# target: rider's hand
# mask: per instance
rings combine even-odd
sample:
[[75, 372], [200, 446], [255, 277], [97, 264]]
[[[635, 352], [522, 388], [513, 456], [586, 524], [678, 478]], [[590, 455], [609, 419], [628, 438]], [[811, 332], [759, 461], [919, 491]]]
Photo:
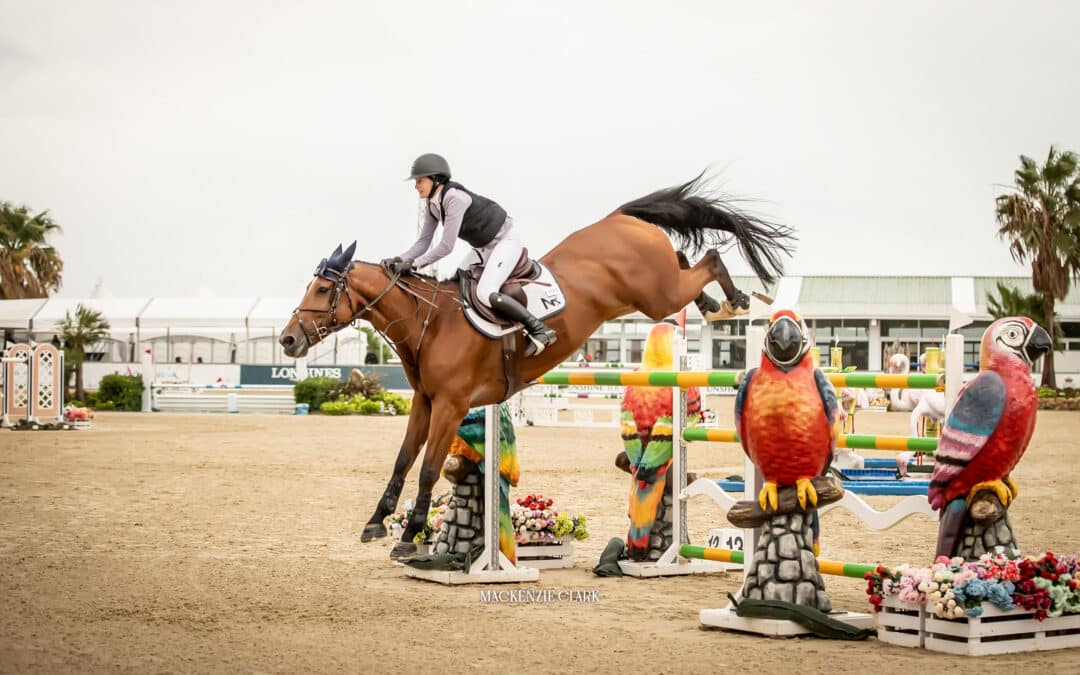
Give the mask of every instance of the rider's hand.
[[381, 266], [387, 269], [391, 269], [394, 265], [402, 260], [400, 256], [395, 256], [390, 258], [384, 258], [380, 263]]
[[404, 276], [413, 272], [413, 261], [409, 260], [402, 260], [398, 259], [390, 264], [389, 268], [392, 273]]

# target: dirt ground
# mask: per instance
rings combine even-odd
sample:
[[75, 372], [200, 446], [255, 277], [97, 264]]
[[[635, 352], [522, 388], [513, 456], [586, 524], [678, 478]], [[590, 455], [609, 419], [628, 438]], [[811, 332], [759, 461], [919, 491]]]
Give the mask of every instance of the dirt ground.
[[[462, 672], [710, 672], [737, 669], [747, 672], [807, 672], [854, 673], [975, 668], [985, 672], [1080, 672], [1080, 649], [968, 660], [867, 642], [849, 643], [809, 639], [770, 639], [698, 629], [698, 610], [722, 605], [739, 584], [738, 575], [650, 580], [598, 578], [589, 571], [608, 538], [624, 534], [627, 477], [612, 466], [619, 444], [616, 430], [523, 428], [517, 436], [523, 474], [519, 495], [540, 491], [570, 511], [586, 513], [593, 537], [577, 545], [574, 569], [542, 572], [539, 588], [598, 591], [598, 603], [481, 604], [479, 587], [446, 587], [405, 578], [388, 559], [389, 541], [361, 544], [358, 536], [385, 484], [406, 422], [401, 418], [136, 414], [100, 414], [91, 432], [0, 432], [0, 672]], [[1080, 413], [1043, 412], [1031, 448], [1014, 474], [1021, 491], [1011, 516], [1026, 552], [1080, 553], [1080, 503], [1075, 489]], [[847, 511], [833, 511], [823, 519], [823, 558], [889, 564], [930, 561], [936, 526], [918, 516], [885, 533], [860, 526]], [[694, 444], [690, 468], [716, 478], [741, 472], [741, 451], [734, 445]], [[829, 577], [826, 584], [836, 608], [866, 610], [863, 581]], [[904, 414], [861, 413], [859, 432], [904, 433]], [[696, 539], [724, 523], [711, 503], [693, 501], [689, 519]], [[898, 498], [871, 498], [882, 509]], [[415, 493], [414, 474], [404, 496]]]

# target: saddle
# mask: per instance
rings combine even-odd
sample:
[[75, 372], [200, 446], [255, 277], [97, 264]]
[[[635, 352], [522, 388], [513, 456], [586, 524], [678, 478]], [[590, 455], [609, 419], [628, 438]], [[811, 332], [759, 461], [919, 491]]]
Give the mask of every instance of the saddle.
[[[477, 295], [477, 285], [484, 269], [482, 263], [476, 263], [458, 271], [461, 299], [464, 305], [474, 311], [485, 320], [502, 327], [513, 326], [514, 322], [492, 311], [485, 302], [481, 302]], [[526, 284], [538, 280], [543, 270], [538, 263], [529, 257], [527, 249], [523, 249], [520, 257], [506, 281], [500, 289], [500, 292], [516, 300], [524, 306], [528, 305], [527, 297], [523, 288]]]

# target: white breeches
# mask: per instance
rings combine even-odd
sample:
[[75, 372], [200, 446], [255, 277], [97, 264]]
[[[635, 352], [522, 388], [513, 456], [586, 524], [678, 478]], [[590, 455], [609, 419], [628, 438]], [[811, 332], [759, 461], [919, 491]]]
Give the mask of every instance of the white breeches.
[[477, 288], [478, 300], [490, 308], [489, 298], [492, 293], [498, 292], [507, 279], [520, 258], [524, 246], [508, 221], [496, 237], [483, 248], [475, 249], [466, 255], [459, 267], [463, 269], [474, 263], [478, 254], [484, 266]]

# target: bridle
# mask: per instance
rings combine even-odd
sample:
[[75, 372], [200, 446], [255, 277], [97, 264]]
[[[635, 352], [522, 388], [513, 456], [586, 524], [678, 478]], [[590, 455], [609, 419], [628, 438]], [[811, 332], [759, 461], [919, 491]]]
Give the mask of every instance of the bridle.
[[[341, 271], [328, 266], [328, 261], [324, 258], [317, 267], [314, 273], [315, 278], [322, 278], [334, 283], [331, 301], [326, 309], [297, 306], [292, 312], [309, 348], [323, 339], [328, 335], [348, 325], [354, 324], [361, 315], [369, 311], [396, 286], [400, 277], [400, 273], [391, 273], [388, 285], [371, 301], [356, 309], [348, 283], [348, 274], [356, 263], [351, 262]], [[321, 324], [316, 318], [311, 321], [313, 330], [309, 331], [301, 317], [301, 311], [316, 314], [328, 314], [329, 326]], [[336, 317], [338, 303], [343, 295], [349, 306], [349, 321], [339, 322]]]

